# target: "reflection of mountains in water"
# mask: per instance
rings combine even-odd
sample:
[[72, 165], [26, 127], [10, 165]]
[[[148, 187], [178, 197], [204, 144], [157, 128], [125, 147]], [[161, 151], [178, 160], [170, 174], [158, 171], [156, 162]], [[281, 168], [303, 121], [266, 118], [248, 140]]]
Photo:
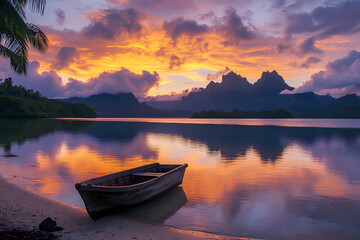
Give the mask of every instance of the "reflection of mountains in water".
[[163, 134], [176, 135], [189, 140], [206, 144], [210, 152], [219, 151], [223, 159], [229, 161], [239, 156], [244, 156], [249, 149], [254, 149], [260, 156], [263, 162], [274, 162], [282, 156], [284, 150], [290, 143], [295, 142], [311, 145], [320, 139], [328, 140], [335, 138], [345, 141], [346, 145], [354, 145], [360, 134], [360, 129], [315, 128], [287, 127], [263, 126], [214, 125], [196, 124], [177, 124], [155, 123], [101, 122], [97, 122], [88, 129], [87, 133], [104, 141], [131, 141], [141, 133], [159, 133]]
[[0, 146], [4, 146], [4, 152], [9, 154], [11, 150], [11, 144], [14, 143], [21, 144], [29, 140], [33, 139], [37, 139], [45, 135], [59, 131], [77, 132], [86, 130], [93, 122], [73, 121], [54, 120], [42, 119], [16, 119], [2, 118], [0, 121]]
[[[244, 156], [249, 149], [254, 149], [260, 156], [263, 162], [274, 162], [281, 157], [285, 148], [292, 142], [302, 143], [308, 145], [313, 145], [318, 139], [329, 140], [335, 138], [344, 141], [346, 146], [352, 146], [357, 145], [356, 141], [360, 135], [360, 129], [313, 128], [289, 127], [261, 126], [219, 125], [193, 124], [148, 123], [122, 122], [96, 122], [53, 120], [12, 120], [0, 119], [0, 145], [4, 146], [5, 152], [9, 152], [12, 143], [22, 143], [29, 139], [36, 139], [44, 135], [58, 131], [77, 132], [81, 132], [97, 139], [103, 142], [118, 142], [122, 143], [147, 144], [145, 137], [147, 133], [157, 133], [180, 136], [185, 139], [206, 144], [210, 152], [215, 152], [219, 151], [223, 160], [230, 162], [239, 156]], [[137, 143], [134, 142], [137, 137]]]

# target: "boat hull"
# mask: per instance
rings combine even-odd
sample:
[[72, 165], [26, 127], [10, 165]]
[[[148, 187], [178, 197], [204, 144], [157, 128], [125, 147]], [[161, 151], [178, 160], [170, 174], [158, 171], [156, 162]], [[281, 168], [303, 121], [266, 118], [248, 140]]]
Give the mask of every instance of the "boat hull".
[[153, 179], [147, 182], [126, 187], [96, 187], [76, 184], [76, 188], [79, 192], [86, 206], [87, 211], [91, 218], [96, 219], [111, 212], [111, 210], [120, 209], [139, 204], [152, 199], [165, 192], [181, 184], [183, 180], [184, 175], [187, 165], [183, 165], [167, 174]]

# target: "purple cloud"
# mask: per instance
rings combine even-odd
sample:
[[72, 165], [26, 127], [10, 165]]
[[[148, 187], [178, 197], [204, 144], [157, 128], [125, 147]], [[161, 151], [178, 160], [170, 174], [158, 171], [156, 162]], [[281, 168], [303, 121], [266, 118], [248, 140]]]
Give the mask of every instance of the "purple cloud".
[[74, 47], [62, 47], [59, 51], [56, 57], [56, 61], [50, 66], [54, 69], [59, 70], [69, 66], [70, 64], [70, 63], [74, 62], [74, 58], [76, 57], [76, 48]]
[[223, 20], [220, 24], [219, 22], [216, 27], [219, 32], [225, 36], [226, 40], [224, 43], [225, 45], [232, 44], [237, 44], [241, 41], [246, 40], [251, 40], [256, 38], [256, 36], [254, 32], [250, 30], [250, 28], [244, 25], [242, 20], [241, 18], [237, 13], [235, 9], [231, 8], [226, 11], [225, 17], [224, 15]]
[[300, 44], [299, 48], [300, 54], [319, 54], [323, 53], [320, 49], [315, 46], [315, 38], [313, 37], [311, 37], [306, 39]]
[[60, 9], [58, 9], [55, 11], [56, 19], [58, 24], [63, 25], [65, 20], [66, 16], [64, 11]]
[[321, 61], [321, 59], [317, 57], [310, 57], [306, 59], [300, 66], [301, 68], [305, 68], [307, 69], [312, 65]]
[[190, 9], [194, 9], [195, 5], [196, 5], [196, 1], [192, 0], [150, 0], [152, 1], [146, 0], [133, 0], [129, 1], [115, 0], [108, 0], [106, 1], [114, 3], [119, 2], [117, 3], [121, 5], [121, 7], [128, 7], [133, 8], [140, 9], [144, 11], [149, 11], [153, 13], [155, 13], [160, 16], [169, 16], [174, 14], [174, 12], [178, 13], [186, 11]]
[[46, 96], [57, 98], [58, 97], [62, 97], [64, 93], [64, 88], [62, 84], [62, 78], [54, 71], [45, 71], [39, 74], [40, 63], [36, 61], [28, 63], [27, 70], [27, 77], [14, 73], [7, 63], [3, 64], [3, 68], [0, 68], [0, 72], [7, 77], [11, 77], [13, 79], [13, 83], [17, 85], [21, 85], [29, 89], [33, 89], [41, 93]]
[[320, 37], [327, 37], [337, 35], [341, 35], [352, 34], [360, 31], [360, 26], [360, 1], [345, 1], [333, 6], [325, 6], [318, 7], [313, 10], [309, 13], [297, 13], [289, 14], [287, 18], [289, 23], [285, 30], [288, 35], [304, 33], [312, 33], [319, 32], [316, 34]]
[[163, 28], [168, 36], [175, 42], [180, 37], [184, 35], [185, 35], [189, 37], [193, 37], [209, 31], [209, 27], [207, 25], [203, 24], [199, 24], [194, 20], [187, 20], [182, 17], [178, 17], [169, 21], [165, 21], [163, 25]]
[[75, 79], [70, 79], [66, 86], [65, 97], [74, 96], [89, 96], [94, 94], [103, 93], [108, 93], [113, 94], [121, 92], [131, 92], [137, 97], [144, 97], [147, 93], [152, 87], [157, 86], [160, 80], [159, 74], [156, 72], [151, 73], [147, 71], [143, 71], [142, 74], [136, 74], [125, 68], [123, 68], [119, 71], [113, 72], [105, 72], [101, 73], [98, 77], [90, 79], [85, 83]]
[[139, 35], [142, 31], [144, 27], [141, 22], [145, 18], [145, 14], [136, 9], [130, 8], [125, 9], [113, 9], [103, 10], [107, 14], [99, 20], [91, 24], [83, 29], [86, 36], [90, 38], [94, 38], [101, 37], [105, 39], [113, 39], [118, 36], [124, 33], [132, 35]]
[[331, 94], [336, 95], [341, 92], [341, 94], [348, 93], [360, 93], [360, 52], [356, 51], [350, 51], [347, 56], [328, 63], [325, 70], [319, 72], [312, 75], [310, 80], [306, 82], [301, 86], [296, 89], [295, 92], [303, 92], [314, 91], [320, 93], [327, 93]]
[[291, 49], [291, 48], [290, 44], [279, 43], [276, 47], [277, 47], [278, 53], [282, 53], [286, 51]]
[[175, 55], [171, 55], [169, 62], [169, 69], [173, 69], [179, 67], [180, 67], [180, 65], [184, 64], [184, 59], [182, 59], [179, 57]]
[[12, 77], [14, 84], [18, 85], [22, 85], [29, 89], [33, 89], [40, 92], [44, 95], [51, 98], [66, 98], [74, 96], [85, 97], [95, 94], [104, 93], [108, 93], [113, 94], [121, 92], [132, 92], [137, 97], [145, 97], [148, 91], [154, 86], [158, 86], [160, 79], [159, 74], [156, 72], [151, 73], [147, 71], [144, 71], [140, 74], [136, 74], [125, 68], [114, 72], [103, 72], [98, 77], [92, 78], [85, 82], [70, 78], [66, 84], [64, 84], [61, 77], [54, 71], [45, 71], [39, 74], [40, 63], [35, 61], [29, 63], [27, 77], [14, 73], [9, 64], [8, 61], [2, 60], [0, 70], [0, 77]]

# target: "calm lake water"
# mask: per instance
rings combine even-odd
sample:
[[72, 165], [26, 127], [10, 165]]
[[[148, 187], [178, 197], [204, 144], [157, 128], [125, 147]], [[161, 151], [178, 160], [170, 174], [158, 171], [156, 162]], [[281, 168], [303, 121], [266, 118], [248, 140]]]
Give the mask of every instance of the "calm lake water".
[[[74, 187], [74, 183], [91, 178], [154, 162], [167, 163], [189, 163], [183, 183], [180, 187], [154, 201], [118, 214], [143, 221], [161, 223], [176, 227], [228, 235], [272, 239], [360, 239], [360, 120], [230, 120], [197, 120], [191, 123], [187, 120], [133, 120], [123, 119], [100, 121], [62, 120], [38, 120], [0, 119], [0, 172], [5, 176], [25, 180], [27, 187], [60, 201], [84, 208], [83, 202]], [[165, 123], [171, 121], [177, 123]]]

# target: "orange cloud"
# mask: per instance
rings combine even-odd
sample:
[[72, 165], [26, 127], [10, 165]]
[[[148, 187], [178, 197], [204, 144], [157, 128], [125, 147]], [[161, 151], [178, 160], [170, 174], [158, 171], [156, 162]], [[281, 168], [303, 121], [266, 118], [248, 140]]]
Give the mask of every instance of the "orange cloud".
[[[85, 82], [92, 78], [95, 78], [104, 72], [114, 72], [124, 68], [141, 75], [142, 71], [157, 72], [159, 76], [158, 86], [154, 86], [148, 93], [150, 95], [163, 94], [183, 91], [180, 85], [173, 84], [173, 89], [163, 88], [170, 78], [175, 75], [201, 83], [191, 87], [203, 87], [203, 83], [207, 83], [207, 74], [217, 72], [226, 67], [248, 78], [250, 82], [256, 81], [264, 70], [277, 70], [289, 84], [295, 87], [299, 86], [328, 61], [317, 57], [316, 62], [313, 56], [300, 56], [296, 50], [288, 49], [280, 54], [277, 47], [284, 43], [284, 39], [280, 37], [272, 37], [261, 33], [260, 29], [248, 24], [241, 15], [232, 8], [218, 16], [213, 13], [212, 20], [196, 20], [200, 17], [189, 18], [181, 17], [168, 19], [157, 17], [150, 13], [130, 8], [112, 10], [97, 10], [87, 13], [86, 17], [91, 20], [90, 24], [79, 31], [65, 30], [58, 30], [48, 27], [43, 27], [50, 40], [51, 45], [49, 51], [44, 56], [37, 53], [31, 53], [31, 60], [37, 60], [40, 64], [39, 72], [55, 70], [65, 84], [71, 77]], [[333, 37], [333, 41], [327, 42], [326, 38], [316, 42], [316, 47], [326, 52], [324, 58], [329, 51], [335, 51], [340, 44], [343, 50], [346, 49], [344, 38]], [[72, 48], [76, 49], [76, 58], [67, 59], [64, 67], [55, 67], [60, 52], [63, 48], [68, 49]], [[309, 37], [299, 34], [288, 43], [291, 49], [301, 45]], [[200, 74], [196, 69], [209, 69], [208, 73]], [[134, 21], [130, 25], [127, 21], [125, 15]], [[358, 41], [352, 40], [352, 47], [356, 46]], [[113, 26], [111, 20], [115, 21], [120, 27]], [[306, 66], [306, 71], [299, 69], [301, 65]], [[240, 27], [234, 26], [236, 22], [241, 23]], [[310, 47], [315, 46], [315, 42], [311, 42]], [[147, 4], [138, 0], [138, 4]], [[244, 39], [235, 39], [241, 35]], [[335, 59], [336, 55], [330, 57]]]

